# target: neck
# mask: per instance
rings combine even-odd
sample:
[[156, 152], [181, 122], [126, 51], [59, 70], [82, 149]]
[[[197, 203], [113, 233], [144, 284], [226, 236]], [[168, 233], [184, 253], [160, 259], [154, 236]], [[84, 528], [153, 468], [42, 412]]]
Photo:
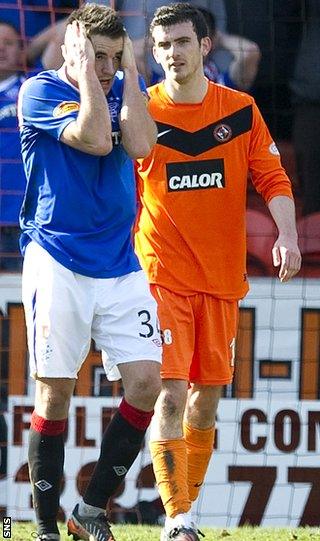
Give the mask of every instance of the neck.
[[208, 88], [208, 80], [204, 77], [202, 69], [200, 74], [194, 73], [190, 79], [180, 82], [166, 78], [164, 82], [165, 88], [167, 93], [172, 100], [176, 103], [198, 103], [202, 102], [207, 92]]

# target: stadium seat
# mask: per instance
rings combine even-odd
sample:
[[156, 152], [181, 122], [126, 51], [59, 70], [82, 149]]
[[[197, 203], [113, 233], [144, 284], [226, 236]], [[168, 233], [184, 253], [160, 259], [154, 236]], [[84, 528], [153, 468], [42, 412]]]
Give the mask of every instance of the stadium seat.
[[299, 239], [299, 245], [302, 256], [302, 266], [301, 275], [307, 277], [320, 277], [320, 212], [299, 218], [297, 224]]
[[277, 236], [277, 229], [271, 217], [257, 210], [251, 209], [247, 209], [246, 217], [247, 219], [247, 268], [249, 276], [273, 276], [277, 273], [272, 262], [272, 248]]

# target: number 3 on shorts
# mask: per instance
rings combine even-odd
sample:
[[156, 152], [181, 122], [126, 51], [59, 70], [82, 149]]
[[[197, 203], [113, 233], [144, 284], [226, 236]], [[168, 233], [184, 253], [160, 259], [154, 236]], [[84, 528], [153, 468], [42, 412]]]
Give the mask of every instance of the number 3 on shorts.
[[152, 324], [150, 323], [151, 319], [151, 315], [149, 311], [145, 309], [138, 312], [138, 315], [140, 319], [141, 325], [142, 327], [144, 332], [140, 332], [139, 335], [140, 336], [144, 338], [150, 338], [154, 333], [154, 328]]

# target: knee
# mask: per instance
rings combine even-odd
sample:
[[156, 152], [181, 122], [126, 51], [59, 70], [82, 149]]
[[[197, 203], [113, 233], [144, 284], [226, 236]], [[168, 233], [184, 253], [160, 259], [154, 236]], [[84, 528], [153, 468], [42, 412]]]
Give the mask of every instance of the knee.
[[160, 394], [159, 401], [159, 407], [161, 415], [164, 419], [174, 419], [179, 418], [183, 415], [185, 404], [184, 398], [181, 394], [176, 392], [175, 393], [173, 389], [163, 388]]
[[151, 377], [145, 374], [141, 374], [135, 378], [135, 379], [125, 391], [125, 396], [128, 401], [132, 404], [141, 409], [147, 409], [151, 410], [153, 409], [160, 392], [161, 388], [161, 382], [160, 375], [155, 374]]
[[222, 390], [222, 387], [214, 386], [215, 387], [205, 386], [200, 386], [194, 385], [189, 396], [187, 411], [187, 421], [197, 428], [206, 428], [214, 424], [217, 411], [218, 405]]
[[70, 400], [70, 395], [68, 391], [63, 389], [58, 391], [46, 387], [41, 389], [41, 391], [37, 393], [36, 397], [36, 401], [35, 408], [38, 414], [46, 419], [51, 420], [57, 420], [68, 417], [68, 412]]

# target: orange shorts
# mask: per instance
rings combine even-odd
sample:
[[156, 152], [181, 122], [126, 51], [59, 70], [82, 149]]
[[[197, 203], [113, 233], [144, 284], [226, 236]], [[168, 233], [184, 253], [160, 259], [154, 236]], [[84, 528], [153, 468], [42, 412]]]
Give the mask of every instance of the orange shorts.
[[190, 296], [184, 296], [178, 295], [162, 287], [151, 285], [151, 291], [158, 304], [158, 313], [163, 339], [163, 357], [161, 375], [163, 379], [180, 379], [205, 385], [222, 385], [230, 383], [233, 377], [234, 365], [235, 340], [238, 323], [238, 302], [218, 299], [206, 294], [201, 293]]

